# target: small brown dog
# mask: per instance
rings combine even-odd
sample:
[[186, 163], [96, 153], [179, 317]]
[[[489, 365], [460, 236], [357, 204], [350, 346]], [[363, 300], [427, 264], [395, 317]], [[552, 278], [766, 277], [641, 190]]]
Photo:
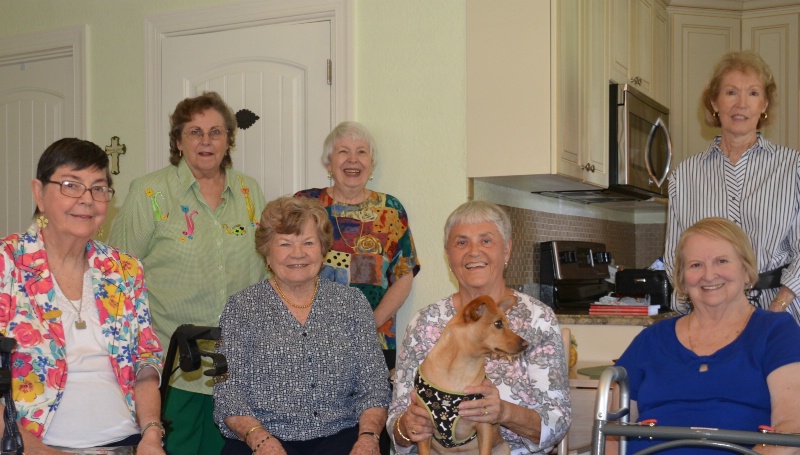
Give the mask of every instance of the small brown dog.
[[415, 392], [431, 415], [434, 427], [434, 437], [418, 443], [419, 455], [429, 455], [432, 449], [437, 454], [459, 453], [464, 455], [473, 454], [486, 455], [511, 452], [509, 446], [503, 439], [497, 424], [473, 422], [458, 418], [458, 404], [464, 400], [481, 399], [482, 395], [467, 395], [462, 392], [466, 387], [480, 385], [485, 378], [485, 364], [487, 354], [516, 355], [523, 351], [529, 344], [509, 329], [505, 311], [518, 303], [515, 296], [506, 297], [497, 304], [488, 296], [480, 296], [469, 303], [448, 322], [439, 339], [419, 367], [414, 382]]

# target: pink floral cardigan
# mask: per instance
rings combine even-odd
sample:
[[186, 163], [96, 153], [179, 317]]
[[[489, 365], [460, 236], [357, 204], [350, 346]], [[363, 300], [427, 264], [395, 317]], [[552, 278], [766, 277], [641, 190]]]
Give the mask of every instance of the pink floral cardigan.
[[[53, 282], [40, 232], [34, 223], [24, 234], [14, 234], [0, 241], [0, 333], [16, 339], [17, 345], [11, 360], [13, 397], [18, 411], [18, 418], [22, 427], [42, 438], [58, 407], [67, 379], [66, 351], [61, 312], [55, 305]], [[89, 241], [86, 247], [94, 293], [111, 365], [130, 411], [135, 420], [134, 391], [136, 375], [141, 368], [149, 366], [162, 372], [161, 345], [152, 329], [142, 266], [136, 258], [98, 241]]]

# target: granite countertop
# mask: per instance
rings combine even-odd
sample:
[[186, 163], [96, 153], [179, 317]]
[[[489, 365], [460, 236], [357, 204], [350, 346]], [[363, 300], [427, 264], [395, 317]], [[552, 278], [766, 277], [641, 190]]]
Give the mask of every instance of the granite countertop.
[[578, 313], [571, 311], [562, 311], [556, 310], [557, 317], [560, 324], [593, 325], [617, 325], [640, 326], [649, 326], [659, 321], [678, 316], [678, 312], [669, 312], [663, 313], [653, 316], [604, 315], [589, 315], [586, 311]]

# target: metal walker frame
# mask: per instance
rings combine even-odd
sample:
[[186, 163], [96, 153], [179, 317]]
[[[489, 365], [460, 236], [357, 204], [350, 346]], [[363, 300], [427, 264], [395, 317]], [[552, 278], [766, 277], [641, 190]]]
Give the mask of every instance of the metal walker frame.
[[[710, 428], [633, 425], [629, 424], [630, 406], [630, 389], [626, 370], [622, 367], [611, 366], [605, 369], [599, 378], [592, 434], [592, 455], [605, 455], [606, 436], [620, 436], [619, 447], [620, 455], [627, 455], [627, 438], [635, 437], [642, 438], [666, 439], [667, 441], [639, 451], [634, 455], [647, 455], [668, 449], [691, 446], [731, 450], [738, 453], [752, 455], [759, 455], [748, 447], [760, 444], [779, 446], [800, 447], [800, 434], [767, 433], [756, 431], [723, 430]], [[620, 406], [617, 410], [609, 411], [611, 385], [617, 383]]]

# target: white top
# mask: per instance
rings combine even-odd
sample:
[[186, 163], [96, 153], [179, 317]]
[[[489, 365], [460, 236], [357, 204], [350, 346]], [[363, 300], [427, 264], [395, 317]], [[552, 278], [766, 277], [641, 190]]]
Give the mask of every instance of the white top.
[[[138, 433], [138, 426], [131, 416], [113, 372], [101, 331], [98, 311], [93, 293], [90, 273], [87, 269], [83, 279], [82, 301], [69, 301], [53, 279], [57, 305], [63, 312], [61, 317], [66, 345], [67, 382], [55, 415], [42, 441], [49, 446], [77, 448], [98, 447], [112, 443]], [[81, 317], [86, 324], [86, 329], [77, 329], [75, 323], [78, 319], [78, 308]]]

